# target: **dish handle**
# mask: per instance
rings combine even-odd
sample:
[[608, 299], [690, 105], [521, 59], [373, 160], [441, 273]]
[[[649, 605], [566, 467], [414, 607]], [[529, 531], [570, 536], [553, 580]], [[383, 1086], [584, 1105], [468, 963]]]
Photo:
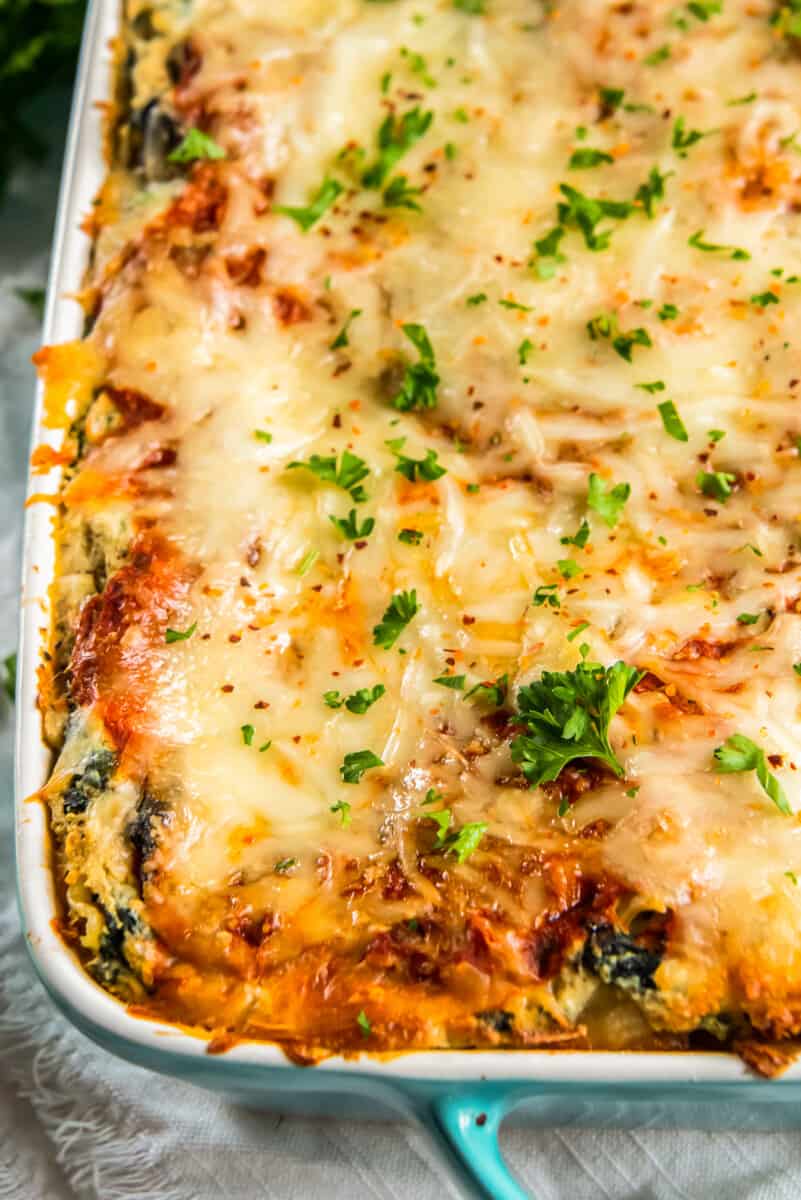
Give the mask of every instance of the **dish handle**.
[[507, 1165], [500, 1151], [498, 1135], [501, 1124], [510, 1106], [510, 1098], [507, 1092], [488, 1096], [486, 1091], [471, 1092], [460, 1089], [459, 1093], [447, 1094], [436, 1099], [433, 1104], [433, 1111], [438, 1133], [458, 1160], [475, 1187], [475, 1194], [485, 1200], [534, 1200], [516, 1179]]

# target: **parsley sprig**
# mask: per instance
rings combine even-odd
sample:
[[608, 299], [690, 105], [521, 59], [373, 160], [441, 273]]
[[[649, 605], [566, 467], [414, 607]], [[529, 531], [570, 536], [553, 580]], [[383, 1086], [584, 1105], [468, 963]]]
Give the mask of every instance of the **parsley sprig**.
[[631, 492], [630, 484], [626, 482], [614, 485], [607, 490], [601, 478], [596, 473], [590, 473], [588, 484], [587, 507], [595, 511], [610, 528], [614, 528], [618, 522]]
[[402, 326], [403, 333], [416, 348], [420, 357], [420, 362], [406, 365], [400, 388], [392, 400], [393, 406], [400, 411], [413, 411], [428, 410], [435, 407], [437, 402], [436, 390], [440, 380], [435, 368], [435, 357], [433, 347], [423, 325], [409, 323]]
[[609, 724], [644, 673], [620, 661], [605, 669], [601, 664], [583, 661], [571, 672], [543, 672], [540, 680], [520, 689], [517, 699], [518, 708], [517, 721], [527, 730], [511, 742], [512, 757], [532, 786], [555, 780], [569, 763], [577, 759], [592, 758], [601, 761], [618, 777], [623, 777], [624, 771], [609, 741]]
[[416, 590], [412, 589], [394, 594], [382, 617], [380, 623], [373, 628], [374, 645], [389, 649], [393, 647], [403, 631], [419, 611]]
[[274, 206], [273, 211], [289, 217], [296, 222], [305, 233], [330, 209], [344, 189], [341, 183], [330, 177], [324, 180], [320, 187], [306, 206], [296, 206], [280, 205]]
[[312, 455], [308, 461], [294, 461], [288, 464], [287, 470], [302, 468], [310, 471], [322, 482], [330, 483], [349, 493], [356, 504], [367, 501], [367, 495], [360, 483], [370, 472], [365, 461], [346, 449], [338, 461], [335, 455], [327, 456]]
[[423, 111], [417, 106], [400, 116], [389, 113], [380, 126], [377, 137], [377, 158], [363, 173], [361, 183], [368, 188], [381, 188], [397, 163], [428, 130], [433, 120], [433, 111]]
[[736, 733], [728, 738], [725, 743], [714, 751], [715, 768], [718, 773], [742, 773], [754, 771], [763, 790], [783, 814], [792, 816], [792, 809], [778, 779], [769, 771], [766, 757], [763, 750], [744, 734]]

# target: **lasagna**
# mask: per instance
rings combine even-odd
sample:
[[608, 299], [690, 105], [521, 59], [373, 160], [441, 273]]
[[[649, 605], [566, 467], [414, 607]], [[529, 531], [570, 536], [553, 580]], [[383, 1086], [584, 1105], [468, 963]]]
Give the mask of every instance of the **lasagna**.
[[766, 0], [295, 0], [126, 0], [107, 122], [108, 176], [85, 222], [93, 247], [83, 293], [85, 338], [39, 351], [47, 420], [64, 438], [35, 451], [35, 470], [59, 470], [51, 638], [39, 685], [44, 727], [55, 761], [46, 787], [64, 926], [93, 977], [133, 1010], [201, 1031], [216, 1050], [241, 1037], [274, 1042], [300, 1063], [333, 1054], [461, 1047], [664, 1049], [730, 1047], [766, 1073], [785, 1063], [801, 1030], [801, 410], [801, 3]]

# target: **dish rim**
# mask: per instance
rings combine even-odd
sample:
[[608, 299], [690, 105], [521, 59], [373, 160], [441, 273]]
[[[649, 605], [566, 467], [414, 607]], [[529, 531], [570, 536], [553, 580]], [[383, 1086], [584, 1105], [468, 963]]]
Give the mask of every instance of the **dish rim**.
[[[255, 1066], [286, 1071], [299, 1071], [277, 1044], [242, 1041], [221, 1055], [209, 1056], [206, 1038], [154, 1018], [135, 1016], [93, 980], [57, 931], [58, 905], [50, 857], [50, 833], [45, 805], [36, 796], [48, 775], [52, 755], [43, 743], [37, 699], [37, 673], [48, 632], [48, 594], [54, 567], [51, 503], [30, 501], [35, 496], [56, 494], [59, 474], [56, 469], [37, 477], [29, 471], [23, 545], [15, 746], [15, 811], [18, 896], [24, 935], [35, 969], [56, 1002], [103, 1042], [117, 1041], [141, 1053], [217, 1063], [221, 1074], [228, 1068]], [[711, 1051], [638, 1052], [557, 1050], [448, 1050], [327, 1058], [313, 1069], [393, 1080], [608, 1084], [743, 1084], [765, 1087], [734, 1054]], [[90, 242], [79, 225], [106, 173], [102, 149], [102, 103], [108, 99], [111, 60], [110, 41], [119, 29], [117, 0], [90, 0], [77, 72], [59, 196], [42, 336], [44, 346], [82, 336], [81, 306], [71, 296], [80, 286]], [[37, 383], [30, 444], [58, 444], [59, 435], [43, 425], [43, 384]], [[784, 1085], [801, 1080], [800, 1062], [772, 1084]]]

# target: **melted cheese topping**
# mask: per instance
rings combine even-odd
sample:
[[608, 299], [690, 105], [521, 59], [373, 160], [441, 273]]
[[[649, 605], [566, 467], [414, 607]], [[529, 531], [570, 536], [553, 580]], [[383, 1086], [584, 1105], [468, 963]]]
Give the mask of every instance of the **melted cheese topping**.
[[[656, 1036], [629, 1011], [631, 993], [653, 1030], [737, 1029], [779, 1035], [800, 1030], [801, 827], [766, 796], [754, 771], [719, 774], [712, 752], [736, 733], [762, 748], [794, 814], [798, 804], [801, 489], [798, 326], [801, 97], [796, 46], [767, 0], [704, 5], [486, 0], [476, 13], [445, 0], [304, 0], [279, 13], [251, 0], [197, 0], [133, 13], [130, 129], [155, 95], [177, 134], [202, 125], [225, 155], [184, 168], [116, 167], [105, 189], [90, 283], [97, 314], [87, 345], [106, 370], [63, 492], [62, 581], [92, 576], [101, 594], [70, 610], [72, 736], [114, 746], [117, 784], [90, 805], [67, 853], [74, 913], [115, 912], [122, 883], [139, 896], [124, 956], [153, 991], [149, 1002], [182, 1019], [315, 1048], [363, 1044], [355, 1014], [367, 1012], [374, 1046], [469, 1044], [594, 1036], [589, 995], [610, 986], [639, 1046]], [[510, 756], [516, 692], [545, 671], [573, 671], [583, 656], [650, 672], [611, 723], [612, 744], [624, 771], [529, 790]], [[646, 983], [590, 963], [581, 945], [598, 924], [629, 934], [642, 913], [663, 914], [657, 958]], [[435, 407], [402, 411], [392, 404], [407, 366], [421, 360], [403, 326], [424, 328], [438, 375]], [[415, 111], [431, 120], [377, 187], [364, 186], [383, 124]], [[433, 786], [452, 815], [452, 831], [480, 821], [487, 830], [465, 862], [438, 851], [423, 801]], [[348, 452], [364, 461], [363, 499], [293, 463]], [[505, 719], [435, 680], [464, 674], [467, 686], [509, 676]], [[415, 591], [418, 610], [388, 650], [372, 636], [394, 594]], [[281, 208], [307, 205], [331, 178], [342, 190], [308, 230]], [[355, 784], [342, 781], [344, 756], [367, 749], [382, 761]], [[360, 715], [323, 699], [379, 685], [384, 693]], [[433, 451], [444, 473], [412, 482], [396, 468]], [[353, 508], [370, 531], [348, 541], [334, 524]], [[606, 521], [590, 489], [624, 498]], [[486, 1009], [515, 1015], [509, 1022], [475, 1023]], [[86, 761], [73, 753], [52, 791]], [[397, 932], [411, 923], [423, 940], [410, 948]], [[386, 190], [400, 175], [408, 206]], [[56, 805], [56, 831], [75, 822]]]

